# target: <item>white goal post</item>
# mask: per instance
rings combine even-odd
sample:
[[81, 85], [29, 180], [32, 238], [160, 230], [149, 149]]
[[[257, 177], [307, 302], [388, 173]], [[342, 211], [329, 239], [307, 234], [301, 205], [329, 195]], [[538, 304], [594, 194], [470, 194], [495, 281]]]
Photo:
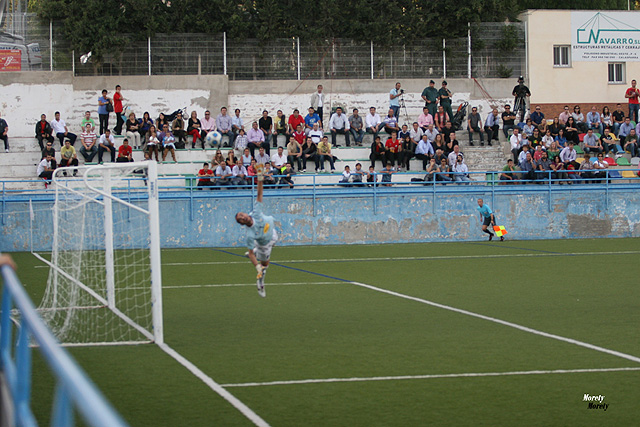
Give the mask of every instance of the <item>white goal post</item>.
[[[36, 255], [50, 266], [47, 286], [39, 311], [54, 333], [63, 344], [87, 345], [148, 342], [164, 343], [163, 326], [157, 163], [153, 161], [127, 163], [113, 163], [92, 166], [61, 168], [54, 172], [55, 203], [53, 209], [53, 230], [51, 259]], [[77, 170], [78, 176], [70, 176]]]

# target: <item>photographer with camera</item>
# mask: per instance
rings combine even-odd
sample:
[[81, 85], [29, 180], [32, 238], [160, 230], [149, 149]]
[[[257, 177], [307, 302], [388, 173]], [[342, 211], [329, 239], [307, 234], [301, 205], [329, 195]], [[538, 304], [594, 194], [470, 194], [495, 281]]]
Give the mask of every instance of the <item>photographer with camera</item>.
[[451, 99], [452, 95], [451, 91], [447, 87], [447, 81], [442, 81], [442, 87], [438, 91], [438, 99], [440, 106], [442, 106], [444, 110], [447, 114], [450, 120], [452, 120], [454, 116], [452, 111], [451, 104]]
[[514, 102], [514, 112], [516, 115], [520, 112], [520, 122], [525, 122], [526, 104], [526, 97], [531, 95], [529, 88], [524, 84], [524, 80], [523, 76], [519, 76], [518, 80], [518, 84], [514, 88], [512, 94], [515, 97]]
[[401, 89], [401, 84], [402, 83], [398, 82], [395, 84], [395, 88], [390, 91], [389, 100], [390, 98], [390, 109], [392, 109], [395, 117], [399, 118], [400, 101], [399, 98], [405, 93], [404, 89]]

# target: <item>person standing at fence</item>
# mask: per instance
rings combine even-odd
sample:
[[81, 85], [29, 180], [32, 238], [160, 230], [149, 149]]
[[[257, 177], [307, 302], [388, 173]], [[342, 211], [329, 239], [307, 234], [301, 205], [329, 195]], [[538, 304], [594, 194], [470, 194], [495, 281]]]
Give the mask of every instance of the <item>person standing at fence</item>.
[[636, 86], [636, 81], [635, 79], [631, 81], [631, 87], [626, 90], [625, 94], [625, 98], [627, 98], [629, 103], [629, 117], [638, 124], [638, 115], [640, 107], [640, 98], [639, 100], [640, 90]]
[[115, 92], [113, 96], [113, 101], [114, 111], [117, 120], [116, 125], [114, 128], [114, 132], [117, 136], [122, 134], [122, 129], [124, 124], [124, 120], [122, 116], [123, 110], [123, 106], [122, 102], [124, 99], [121, 93], [121, 86], [117, 85], [115, 88]]
[[325, 96], [323, 92], [323, 88], [322, 84], [317, 86], [317, 91], [312, 94], [310, 102], [310, 107], [313, 108], [316, 113], [319, 117], [320, 122], [324, 124], [323, 115], [323, 107], [325, 103]]
[[436, 114], [437, 110], [438, 96], [438, 91], [435, 87], [435, 81], [430, 79], [429, 86], [424, 89], [421, 95], [422, 98], [425, 102], [425, 107], [428, 109], [429, 113], [432, 117]]
[[[477, 201], [478, 205], [477, 209], [480, 215], [481, 220], [483, 221], [482, 226], [482, 232], [489, 234], [489, 241], [493, 240], [494, 234], [487, 228], [491, 225], [495, 226], [496, 222], [495, 217], [490, 207], [486, 204], [484, 204], [483, 199], [479, 198]], [[501, 236], [499, 240], [504, 241], [504, 237]]]
[[452, 100], [451, 101], [452, 96], [452, 92], [447, 88], [447, 82], [445, 79], [442, 83], [442, 87], [438, 91], [438, 100], [440, 104], [443, 108], [446, 113], [448, 114], [449, 120], [453, 120], [453, 114], [451, 106]]
[[393, 110], [393, 115], [397, 118], [399, 117], [400, 101], [399, 97], [400, 97], [404, 94], [404, 90], [401, 87], [401, 83], [397, 81], [394, 88], [390, 91], [389, 95], [390, 103], [390, 109]]
[[108, 97], [108, 93], [106, 89], [102, 89], [102, 96], [98, 100], [98, 105], [99, 125], [100, 127], [99, 130], [101, 136], [108, 127], [109, 114], [114, 108], [111, 99]]

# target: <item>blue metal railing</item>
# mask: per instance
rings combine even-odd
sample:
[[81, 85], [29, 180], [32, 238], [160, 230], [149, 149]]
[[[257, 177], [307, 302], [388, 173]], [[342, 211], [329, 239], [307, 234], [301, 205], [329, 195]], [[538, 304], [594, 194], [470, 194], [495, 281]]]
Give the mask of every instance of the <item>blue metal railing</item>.
[[[34, 342], [49, 366], [57, 382], [51, 420], [51, 426], [65, 427], [74, 425], [74, 407], [88, 425], [98, 427], [112, 427], [127, 426], [127, 424], [111, 406], [87, 376], [65, 350], [58, 343], [37, 313], [14, 271], [8, 266], [2, 266], [1, 271], [4, 284], [0, 322], [0, 369], [4, 374], [13, 404], [13, 425], [30, 427], [38, 425], [31, 409], [31, 340]], [[20, 323], [15, 328], [17, 335], [14, 345], [13, 339], [14, 325], [11, 317], [12, 309], [19, 311]]]

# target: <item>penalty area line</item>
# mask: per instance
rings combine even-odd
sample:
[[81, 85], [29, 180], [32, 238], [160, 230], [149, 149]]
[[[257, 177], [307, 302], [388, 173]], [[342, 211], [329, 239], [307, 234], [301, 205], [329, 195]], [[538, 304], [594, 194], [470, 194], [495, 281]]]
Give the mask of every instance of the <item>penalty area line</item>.
[[355, 382], [382, 381], [405, 380], [441, 379], [450, 378], [490, 377], [509, 376], [536, 375], [570, 374], [579, 373], [595, 373], [610, 372], [633, 371], [640, 371], [640, 367], [625, 367], [623, 368], [605, 368], [583, 369], [540, 370], [499, 372], [473, 373], [436, 374], [422, 375], [364, 377], [340, 378], [313, 379], [282, 381], [238, 383], [223, 384], [222, 387], [232, 388], [233, 387], [252, 387], [305, 384], [326, 383]]

